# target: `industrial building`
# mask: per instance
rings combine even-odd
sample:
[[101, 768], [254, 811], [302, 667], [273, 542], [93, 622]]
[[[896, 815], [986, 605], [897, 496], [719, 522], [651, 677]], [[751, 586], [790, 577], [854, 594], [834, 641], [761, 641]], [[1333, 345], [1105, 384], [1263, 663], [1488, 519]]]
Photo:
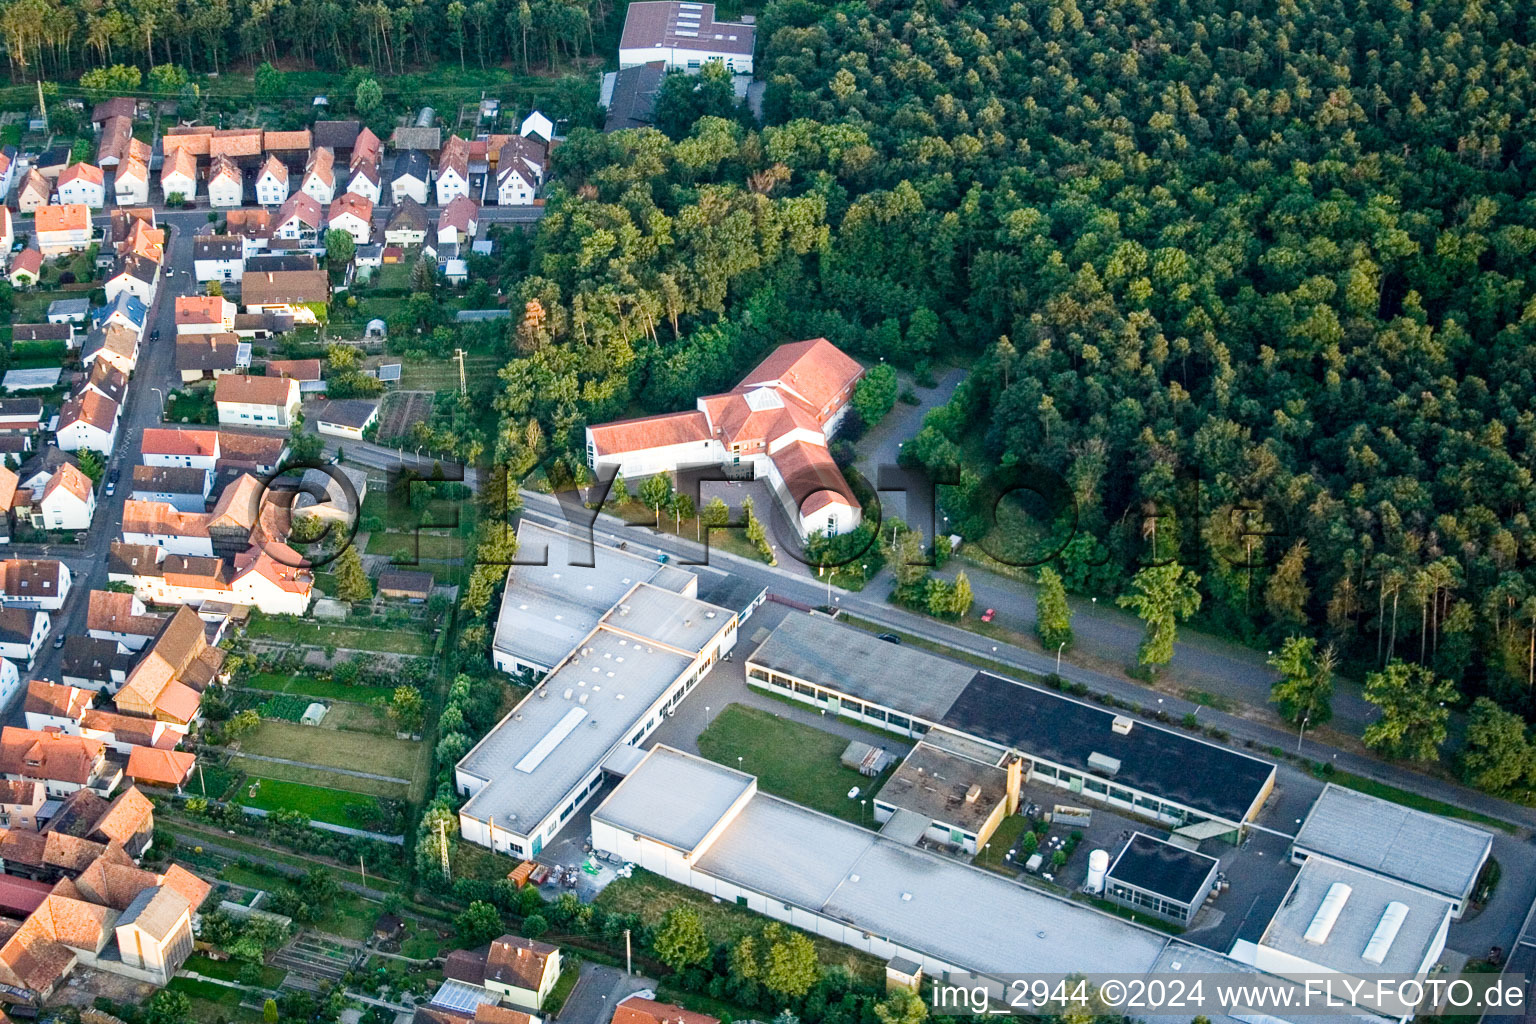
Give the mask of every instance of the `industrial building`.
[[1137, 831], [1121, 850], [1109, 869], [1105, 880], [1104, 896], [1113, 902], [1182, 926], [1187, 925], [1203, 905], [1217, 880], [1219, 862], [1213, 858]]
[[468, 800], [459, 811], [463, 839], [520, 857], [534, 857], [611, 773], [620, 776], [642, 758], [638, 746], [737, 641], [736, 614], [691, 596], [698, 583], [693, 574], [598, 546], [594, 567], [579, 567], [582, 542], [524, 520], [518, 530], [520, 557], [534, 560], [547, 551], [546, 565], [515, 565], [510, 572], [497, 633], [497, 662], [536, 671], [549, 664], [537, 686], [456, 765], [455, 786]]
[[1299, 864], [1316, 855], [1362, 868], [1443, 897], [1451, 903], [1454, 918], [1461, 918], [1492, 849], [1493, 835], [1481, 829], [1330, 783], [1315, 802], [1293, 843], [1290, 857]]
[[746, 661], [748, 684], [903, 736], [918, 737], [1002, 768], [1011, 757], [1024, 757], [1026, 780], [1047, 783], [1203, 839], [1221, 836], [1235, 842], [1244, 824], [1257, 816], [1274, 783], [1273, 764], [1174, 730], [1148, 724], [1046, 689], [1018, 683], [914, 648], [890, 644], [819, 615], [790, 615]]
[[1004, 767], [977, 761], [926, 743], [918, 743], [874, 798], [874, 820], [883, 825], [882, 834], [911, 843], [921, 839], [956, 848], [974, 856], [985, 845], [1006, 816], [1018, 811], [1022, 778], [1022, 761], [1015, 756]]

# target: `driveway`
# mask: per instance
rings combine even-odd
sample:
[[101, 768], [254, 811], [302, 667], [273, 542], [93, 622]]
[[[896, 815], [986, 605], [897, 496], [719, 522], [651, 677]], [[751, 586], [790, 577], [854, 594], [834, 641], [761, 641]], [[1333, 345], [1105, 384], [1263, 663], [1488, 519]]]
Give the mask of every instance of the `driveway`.
[[584, 962], [579, 967], [579, 979], [560, 1013], [552, 1019], [573, 1024], [601, 1024], [611, 1019], [614, 1007], [627, 996], [638, 992], [655, 990], [656, 981], [642, 977], [628, 975], [621, 969]]

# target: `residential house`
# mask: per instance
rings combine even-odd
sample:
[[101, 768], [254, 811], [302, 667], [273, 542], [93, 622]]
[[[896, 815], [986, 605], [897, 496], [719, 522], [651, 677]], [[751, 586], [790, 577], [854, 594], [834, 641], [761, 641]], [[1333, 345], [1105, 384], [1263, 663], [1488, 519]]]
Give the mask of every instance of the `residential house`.
[[230, 210], [225, 213], [225, 232], [241, 237], [246, 248], [246, 255], [267, 248], [273, 233], [273, 213], [266, 209], [250, 209], [248, 210]]
[[537, 1011], [553, 988], [561, 973], [561, 955], [557, 947], [530, 939], [507, 934], [497, 939], [488, 947], [477, 951], [457, 950], [447, 956], [443, 970], [446, 978], [485, 988], [513, 1006]]
[[[88, 529], [93, 520], [96, 504], [93, 486], [89, 478], [79, 469], [67, 463], [58, 468], [45, 487], [36, 507], [43, 528], [50, 530], [77, 531]], [[117, 408], [115, 403], [92, 392], [85, 393], [105, 404], [102, 416], [111, 415], [107, 410]], [[62, 443], [63, 432], [61, 428], [61, 446], [67, 451], [80, 449], [65, 447]], [[67, 569], [63, 587], [67, 591]]]
[[202, 468], [141, 465], [133, 467], [131, 497], [137, 500], [170, 504], [180, 511], [195, 513], [205, 511], [213, 475]]
[[379, 165], [374, 162], [365, 162], [349, 169], [346, 176], [348, 193], [358, 195], [377, 205], [381, 197], [381, 178]]
[[316, 244], [322, 223], [322, 206], [310, 193], [300, 191], [292, 194], [281, 206], [273, 222], [272, 237], [309, 245]]
[[191, 557], [165, 554], [154, 549], [115, 544], [109, 562], [109, 579], [130, 584], [139, 598], [159, 604], [199, 607], [207, 603], [253, 607], [269, 614], [305, 615], [314, 596], [313, 573], [290, 548], [280, 561], [267, 548], [282, 549], [277, 544], [247, 545], [244, 551], [235, 556], [232, 563], [217, 557]]
[[520, 157], [504, 153], [497, 170], [497, 203], [503, 206], [527, 206], [534, 202], [540, 179], [538, 173]]
[[101, 209], [105, 204], [106, 193], [103, 170], [99, 167], [84, 163], [76, 163], [69, 166], [60, 176], [57, 185], [60, 203], [83, 205], [92, 209]]
[[[71, 589], [72, 575], [67, 565], [57, 559], [0, 559], [0, 606], [58, 611], [62, 606]], [[69, 469], [83, 478], [83, 474], [70, 465]]]
[[49, 203], [52, 195], [52, 184], [34, 167], [28, 171], [23, 180], [17, 195], [17, 208], [20, 213], [32, 213]]
[[234, 332], [241, 337], [250, 340], [265, 340], [275, 338], [293, 331], [295, 324], [292, 316], [269, 313], [257, 313], [253, 314], [241, 313], [235, 316]]
[[145, 466], [162, 467], [191, 467], [207, 471], [215, 471], [220, 454], [221, 432], [210, 429], [160, 428], [146, 428], [143, 433], [140, 446], [141, 461]]
[[431, 166], [426, 153], [418, 150], [407, 150], [396, 153], [390, 185], [392, 202], [399, 204], [405, 197], [424, 205], [429, 201], [428, 197], [431, 184]]
[[0, 656], [30, 669], [51, 627], [51, 617], [48, 612], [36, 609], [0, 608]]
[[115, 302], [120, 293], [131, 294], [147, 307], [152, 303], [159, 283], [161, 263], [142, 255], [129, 253], [117, 257], [103, 287], [109, 304]]
[[176, 367], [184, 384], [202, 380], [215, 379], [227, 373], [243, 372], [249, 369], [251, 346], [234, 333], [179, 336], [176, 343]]
[[420, 201], [410, 197], [397, 198], [386, 222], [385, 240], [388, 245], [409, 246], [418, 246], [425, 242], [428, 225], [428, 216]]
[[0, 712], [9, 709], [21, 691], [20, 673], [16, 664], [11, 660], [0, 660]]
[[225, 282], [240, 282], [245, 266], [245, 242], [237, 235], [211, 235], [197, 237], [193, 242], [194, 272], [195, 279], [200, 283], [214, 281]]
[[90, 208], [83, 204], [45, 205], [35, 211], [34, 230], [35, 240], [39, 249], [44, 256], [53, 256], [85, 249], [90, 244], [92, 231], [91, 227]]
[[546, 144], [554, 139], [554, 125], [552, 121], [538, 110], [533, 110], [522, 122], [518, 133], [525, 138], [540, 138]]
[[[156, 720], [124, 715], [100, 708], [93, 708], [84, 712], [73, 728], [63, 730], [73, 735], [79, 735], [102, 742], [114, 753], [128, 755], [136, 745], [165, 749], [173, 747], [183, 738], [181, 733]], [[130, 668], [136, 659], [129, 658]]]
[[242, 283], [242, 299], [246, 313], [271, 313], [291, 315], [297, 323], [316, 323], [331, 298], [327, 271], [317, 270], [298, 271], [247, 272]]
[[153, 545], [175, 554], [202, 556], [212, 556], [214, 551], [208, 527], [209, 514], [183, 512], [166, 503], [141, 501], [130, 499], [123, 505], [122, 536], [127, 543]]
[[240, 472], [265, 477], [275, 473], [288, 454], [287, 436], [221, 429], [218, 433], [220, 453], [216, 468], [218, 472]]
[[94, 313], [94, 321], [96, 325], [105, 328], [116, 325], [130, 330], [142, 337], [148, 313], [148, 307], [134, 295], [124, 292], [109, 301], [107, 305]]
[[164, 623], [163, 617], [148, 614], [142, 601], [132, 594], [93, 590], [88, 597], [87, 630], [90, 637], [100, 641], [113, 643], [129, 651], [139, 651], [158, 634]]
[[192, 608], [182, 606], [171, 616], [116, 695], [115, 702], [120, 713], [163, 721], [172, 728], [184, 731], [199, 715], [199, 694], [220, 676], [225, 655], [224, 651], [207, 643], [203, 622]]
[[437, 241], [441, 244], [469, 245], [477, 230], [479, 219], [479, 206], [475, 201], [465, 196], [459, 196], [448, 203], [439, 216], [437, 231]]
[[297, 382], [286, 378], [259, 377], [242, 374], [229, 374], [219, 378], [215, 386], [215, 399], [220, 425], [260, 426], [286, 429], [291, 425], [300, 405], [300, 394]]
[[234, 317], [237, 311], [235, 304], [221, 296], [205, 296], [190, 295], [175, 297], [174, 316], [178, 338], [189, 336], [232, 333]]
[[167, 153], [160, 174], [160, 183], [163, 197], [168, 204], [173, 204], [177, 201], [191, 201], [198, 196], [198, 184], [196, 160], [193, 154], [186, 149], [178, 149]]
[[287, 200], [290, 194], [289, 183], [289, 169], [282, 159], [275, 155], [269, 155], [259, 172], [256, 181], [256, 197], [259, 204], [265, 206], [279, 206]]
[[16, 147], [9, 145], [0, 146], [0, 197], [8, 195], [14, 182], [17, 163], [17, 152]]
[[264, 371], [267, 376], [287, 377], [299, 381], [301, 393], [306, 393], [323, 390], [322, 371], [322, 363], [319, 358], [291, 360], [267, 360]]
[[150, 171], [147, 161], [131, 157], [118, 164], [114, 177], [114, 197], [118, 206], [145, 204], [149, 202], [150, 184]]
[[30, 456], [18, 471], [18, 489], [15, 497], [18, 504], [22, 500], [23, 494], [34, 499], [40, 498], [43, 490], [51, 480], [58, 469], [65, 464], [78, 466], [78, 460], [73, 456], [51, 445], [42, 448]]
[[76, 735], [83, 714], [92, 707], [95, 696], [93, 691], [44, 680], [33, 680], [28, 683], [23, 707], [26, 729], [34, 731], [51, 729]]
[[329, 205], [336, 196], [336, 181], [334, 152], [326, 148], [320, 147], [313, 150], [306, 165], [302, 179], [300, 189], [321, 206]]
[[313, 146], [331, 148], [335, 153], [351, 152], [362, 128], [361, 122], [357, 120], [339, 120], [324, 119], [315, 121], [311, 127]]
[[126, 395], [128, 382], [127, 375], [106, 361], [99, 359], [92, 363], [83, 386], [79, 390], [96, 392], [104, 397], [121, 404]]
[[232, 158], [224, 156], [214, 158], [211, 162], [208, 175], [208, 189], [209, 205], [214, 208], [240, 207], [244, 201], [244, 174]]
[[251, 163], [260, 158], [265, 134], [261, 128], [247, 128], [243, 129], [225, 129], [214, 131], [209, 141], [208, 155], [212, 161], [222, 158], [242, 163]]
[[328, 230], [340, 230], [346, 232], [359, 245], [367, 243], [371, 235], [371, 222], [373, 214], [373, 203], [368, 199], [355, 193], [347, 192], [335, 199], [330, 205], [327, 220]]
[[826, 447], [841, 422], [864, 368], [823, 338], [779, 346], [731, 392], [698, 398], [695, 410], [589, 426], [586, 431], [587, 460], [594, 471], [614, 466], [629, 480], [673, 471], [685, 464], [750, 465], [766, 480], [802, 535], [847, 533], [860, 523], [860, 505]]
[[253, 272], [303, 270], [319, 270], [319, 261], [313, 252], [285, 251], [255, 255], [247, 257], [245, 270]]
[[8, 256], [15, 241], [13, 218], [9, 207], [0, 205], [0, 261]]
[[466, 140], [457, 136], [450, 136], [441, 151], [438, 162], [435, 186], [438, 205], [445, 206], [458, 197], [467, 197], [469, 190], [469, 145]]
[[87, 333], [81, 351], [82, 365], [94, 372], [94, 364], [101, 363], [107, 365], [126, 375], [131, 373], [135, 367], [139, 348], [140, 332], [116, 322], [106, 327], [95, 327]]
[[654, 109], [656, 97], [666, 73], [666, 63], [660, 60], [654, 60], [648, 63], [604, 74], [598, 103], [607, 111], [603, 131], [607, 133], [622, 130], [653, 126], [654, 122]]
[[86, 449], [108, 456], [114, 449], [121, 410], [119, 403], [94, 390], [85, 390], [65, 401], [60, 410], [56, 439], [59, 448], [70, 452]]
[[114, 692], [125, 681], [127, 672], [132, 666], [134, 656], [123, 650], [116, 642], [86, 635], [69, 637], [61, 651], [60, 674], [64, 683], [86, 689]]
[[42, 252], [35, 248], [28, 248], [15, 255], [6, 278], [14, 288], [23, 289], [33, 287], [39, 281], [43, 260]]
[[366, 163], [371, 163], [377, 166], [381, 162], [382, 150], [382, 141], [370, 129], [363, 127], [359, 131], [352, 146], [349, 161], [349, 167], [354, 168]]
[[49, 796], [55, 798], [63, 797], [82, 789], [88, 789], [105, 798], [122, 778], [121, 769], [106, 760], [104, 743], [78, 736], [6, 726], [0, 732], [0, 777], [15, 781], [31, 781], [43, 784]]

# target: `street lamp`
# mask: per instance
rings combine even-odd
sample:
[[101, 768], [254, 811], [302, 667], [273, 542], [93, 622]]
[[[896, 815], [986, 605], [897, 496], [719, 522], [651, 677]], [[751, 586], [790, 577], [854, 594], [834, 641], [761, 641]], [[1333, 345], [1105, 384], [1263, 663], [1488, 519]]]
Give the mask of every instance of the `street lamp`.
[[710, 715], [710, 708], [707, 704], [705, 707], [706, 715], [706, 728], [708, 728], [711, 720]]
[[160, 404], [160, 417], [162, 421], [164, 421], [165, 415], [165, 402], [164, 395], [161, 389], [157, 387], [151, 387], [151, 390], [156, 393]]
[[1297, 753], [1300, 754], [1302, 749], [1302, 740], [1305, 729], [1310, 720], [1309, 712], [1301, 721], [1298, 733], [1298, 738]]
[[1065, 643], [1065, 639], [1059, 644], [1056, 656], [1056, 674], [1060, 676], [1061, 661], [1062, 653]]
[[867, 798], [860, 800], [861, 808], [861, 826], [863, 826], [865, 822], [865, 807], [867, 802]]

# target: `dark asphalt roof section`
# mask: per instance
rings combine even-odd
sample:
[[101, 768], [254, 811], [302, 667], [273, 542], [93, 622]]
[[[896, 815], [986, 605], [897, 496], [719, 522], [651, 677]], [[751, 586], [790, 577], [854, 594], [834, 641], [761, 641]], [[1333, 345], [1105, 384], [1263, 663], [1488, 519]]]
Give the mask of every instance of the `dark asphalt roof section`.
[[1136, 888], [1161, 895], [1175, 902], [1190, 904], [1200, 895], [1201, 888], [1219, 862], [1214, 858], [1176, 846], [1140, 832], [1133, 835], [1108, 872], [1108, 877]]

